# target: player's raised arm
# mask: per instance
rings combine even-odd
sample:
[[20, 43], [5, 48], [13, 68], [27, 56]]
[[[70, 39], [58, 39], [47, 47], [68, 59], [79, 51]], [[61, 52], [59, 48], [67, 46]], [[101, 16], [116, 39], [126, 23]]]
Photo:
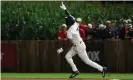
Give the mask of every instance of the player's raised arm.
[[62, 2], [60, 8], [62, 8], [65, 12], [67, 16], [70, 16], [71, 15], [67, 10], [66, 6], [62, 3], [64, 2]]
[[71, 20], [73, 22], [75, 22], [75, 18], [70, 14], [66, 7], [63, 3], [62, 1], [60, 8], [64, 10], [67, 16], [67, 19], [68, 17], [70, 21]]
[[64, 10], [66, 15], [68, 16], [65, 18], [66, 22], [66, 24], [68, 27], [67, 35], [68, 41], [69, 39], [71, 43], [73, 40], [72, 41], [73, 36], [72, 38], [72, 33], [73, 29], [72, 31], [73, 28], [69, 28], [75, 23], [75, 18], [68, 12], [66, 7], [63, 3], [62, 1], [60, 8]]

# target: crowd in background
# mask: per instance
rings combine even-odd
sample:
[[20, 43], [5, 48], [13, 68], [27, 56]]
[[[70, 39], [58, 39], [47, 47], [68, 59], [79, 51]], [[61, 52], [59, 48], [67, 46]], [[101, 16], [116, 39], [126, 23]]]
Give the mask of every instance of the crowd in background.
[[[85, 40], [100, 39], [112, 39], [112, 40], [116, 39], [127, 40], [125, 39], [133, 40], [133, 30], [132, 23], [131, 19], [121, 19], [121, 23], [117, 25], [114, 23], [117, 21], [109, 21], [109, 20], [105, 22], [100, 23], [102, 24], [97, 24], [93, 21], [90, 21], [87, 25], [82, 23], [82, 19], [80, 18], [75, 19], [80, 23], [79, 27], [79, 31], [80, 35], [84, 41]], [[58, 39], [61, 40], [67, 40], [67, 29], [68, 29], [66, 24], [62, 24], [62, 28], [61, 29], [58, 33]]]
[[[2, 1], [1, 4], [1, 40], [57, 40], [57, 35], [58, 31], [59, 31], [59, 35], [60, 36], [66, 37], [66, 33], [64, 33], [64, 31], [66, 31], [68, 27], [64, 29], [63, 33], [62, 30], [60, 32], [61, 25], [66, 21], [62, 18], [66, 16], [60, 7], [60, 1], [41, 1], [43, 2], [37, 1], [38, 2], [30, 1], [31, 2], [23, 1], [24, 2], [18, 1]], [[108, 31], [107, 25], [106, 28], [107, 28], [104, 32], [102, 29], [103, 28], [105, 29], [106, 22], [109, 22], [106, 20], [110, 20], [112, 25], [117, 31], [117, 35], [119, 35], [120, 36], [116, 37], [117, 39], [122, 38], [124, 38], [123, 35], [125, 31], [123, 30], [125, 29], [121, 29], [123, 24], [121, 23], [124, 22], [119, 20], [122, 18], [127, 21], [130, 18], [133, 22], [133, 6], [132, 2], [124, 1], [64, 1], [64, 4], [68, 7], [68, 11], [70, 11], [73, 16], [77, 18], [82, 17], [78, 19], [81, 20], [80, 31], [81, 36], [84, 40], [89, 39], [100, 38], [104, 39], [107, 38], [108, 34], [102, 34], [107, 32]], [[127, 33], [131, 35], [132, 30]], [[66, 40], [68, 39], [66, 38], [62, 38]], [[88, 26], [92, 26], [92, 28], [90, 27]], [[125, 37], [127, 36], [126, 34]]]

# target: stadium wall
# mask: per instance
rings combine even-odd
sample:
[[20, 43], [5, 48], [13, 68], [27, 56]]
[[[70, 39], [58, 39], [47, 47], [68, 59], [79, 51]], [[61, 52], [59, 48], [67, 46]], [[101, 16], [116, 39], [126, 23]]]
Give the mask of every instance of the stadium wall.
[[[67, 53], [70, 48], [71, 44], [69, 41], [53, 40], [2, 40], [1, 43], [1, 50], [2, 56], [1, 54], [2, 61], [1, 59], [2, 65], [2, 72], [23, 72], [21, 73], [30, 72], [37, 72], [41, 73], [42, 72], [49, 73], [53, 72], [57, 73], [62, 72], [71, 72], [71, 68], [64, 58], [66, 53]], [[104, 40], [106, 41], [98, 40], [91, 40], [89, 41], [85, 41], [85, 43], [87, 47], [87, 53], [91, 60], [92, 60], [104, 66], [107, 66], [109, 72], [120, 73], [120, 72], [127, 73], [132, 73], [133, 71], [133, 62], [132, 64], [133, 58], [132, 59], [133, 53], [133, 43], [127, 40]], [[80, 58], [76, 56], [72, 58], [74, 59], [75, 63], [81, 72], [98, 72], [97, 70], [90, 67], [83, 63]], [[64, 50], [65, 51], [60, 54], [61, 55], [57, 54], [56, 49], [63, 47]]]

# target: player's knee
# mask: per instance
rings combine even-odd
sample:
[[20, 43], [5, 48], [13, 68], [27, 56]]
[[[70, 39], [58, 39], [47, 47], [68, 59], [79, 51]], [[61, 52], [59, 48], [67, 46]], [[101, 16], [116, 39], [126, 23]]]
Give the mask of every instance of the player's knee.
[[65, 59], [68, 59], [68, 55], [65, 55]]
[[66, 60], [70, 58], [70, 56], [66, 54], [65, 57]]
[[84, 62], [85, 64], [90, 65], [90, 60], [89, 59], [85, 59]]

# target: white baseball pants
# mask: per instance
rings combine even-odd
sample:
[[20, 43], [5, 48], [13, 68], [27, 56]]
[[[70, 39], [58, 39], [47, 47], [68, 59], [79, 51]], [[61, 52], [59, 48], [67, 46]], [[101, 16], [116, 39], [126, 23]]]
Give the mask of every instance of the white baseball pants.
[[98, 69], [101, 73], [103, 71], [103, 67], [96, 63], [90, 60], [87, 54], [86, 49], [85, 43], [82, 41], [81, 43], [80, 41], [78, 45], [77, 43], [75, 47], [75, 45], [71, 47], [70, 51], [67, 53], [65, 57], [67, 61], [70, 65], [71, 66], [73, 71], [78, 71], [77, 67], [76, 66], [73, 61], [72, 57], [76, 55], [77, 53], [78, 55], [84, 63], [92, 67]]

